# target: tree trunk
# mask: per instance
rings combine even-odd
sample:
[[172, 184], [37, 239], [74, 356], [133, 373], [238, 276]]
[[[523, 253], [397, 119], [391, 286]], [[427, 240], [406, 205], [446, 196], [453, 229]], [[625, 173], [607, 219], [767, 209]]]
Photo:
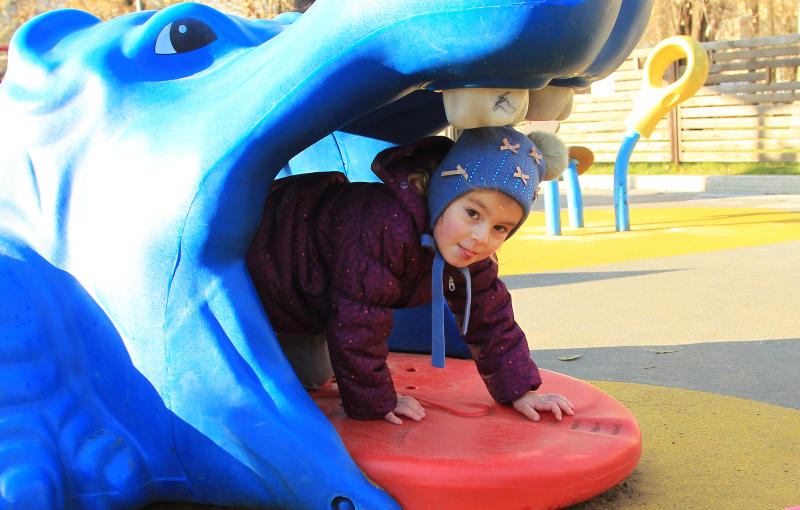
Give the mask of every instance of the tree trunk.
[[698, 41], [702, 41], [704, 40], [703, 36], [706, 35], [702, 33], [703, 19], [705, 11], [705, 2], [702, 0], [695, 0], [691, 2], [689, 14], [689, 20], [690, 28], [689, 35]]

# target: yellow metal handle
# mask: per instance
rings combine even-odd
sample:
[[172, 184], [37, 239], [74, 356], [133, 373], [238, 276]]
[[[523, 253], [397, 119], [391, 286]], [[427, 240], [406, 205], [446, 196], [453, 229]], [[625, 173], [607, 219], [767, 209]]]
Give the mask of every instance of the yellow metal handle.
[[[647, 138], [651, 135], [656, 125], [669, 111], [673, 107], [694, 95], [704, 84], [708, 75], [709, 61], [705, 51], [696, 40], [686, 36], [674, 36], [666, 39], [659, 43], [649, 55], [645, 63], [642, 88], [631, 112], [625, 122], [627, 128], [636, 132]], [[664, 73], [672, 63], [683, 58], [687, 60], [686, 70], [678, 80], [666, 86], [662, 86]]]

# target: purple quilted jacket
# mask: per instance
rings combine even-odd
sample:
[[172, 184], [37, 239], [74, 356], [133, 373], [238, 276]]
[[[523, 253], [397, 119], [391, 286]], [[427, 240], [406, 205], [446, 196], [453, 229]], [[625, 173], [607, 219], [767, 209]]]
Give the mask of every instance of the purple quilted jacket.
[[[386, 340], [393, 326], [393, 308], [412, 307], [431, 302], [431, 275], [433, 252], [421, 246], [421, 236], [430, 232], [426, 199], [417, 195], [406, 179], [417, 168], [438, 164], [453, 143], [448, 138], [430, 137], [406, 146], [384, 150], [375, 158], [372, 169], [383, 183], [348, 183], [337, 173], [317, 173], [290, 177], [273, 182], [259, 229], [247, 254], [247, 266], [275, 331], [326, 334], [332, 363], [346, 413], [356, 419], [380, 418], [396, 407], [397, 398], [386, 362], [388, 351]], [[494, 399], [504, 404], [539, 386], [541, 380], [536, 365], [531, 361], [526, 338], [514, 319], [510, 296], [504, 284], [497, 278], [497, 265], [489, 259], [470, 265], [473, 295], [467, 342], [479, 372]], [[443, 282], [456, 281], [456, 291], [443, 290], [455, 315], [463, 315], [466, 298], [465, 282], [459, 271], [447, 264]]]

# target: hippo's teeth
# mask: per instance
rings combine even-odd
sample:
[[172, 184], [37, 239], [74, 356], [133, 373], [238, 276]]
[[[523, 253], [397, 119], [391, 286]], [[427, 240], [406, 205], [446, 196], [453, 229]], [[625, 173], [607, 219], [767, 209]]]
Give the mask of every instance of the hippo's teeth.
[[445, 111], [448, 120], [455, 128], [466, 129], [484, 126], [498, 126], [515, 124], [523, 120], [528, 109], [529, 91], [525, 89], [468, 88], [452, 89], [442, 91]]
[[569, 117], [572, 111], [574, 90], [572, 88], [558, 87], [549, 85], [541, 89], [528, 91], [530, 95], [528, 109], [525, 120], [538, 121], [564, 120]]
[[537, 90], [486, 88], [471, 88], [451, 89], [442, 91], [445, 111], [448, 120], [455, 128], [466, 129], [484, 126], [492, 126], [513, 125], [523, 120], [540, 121], [565, 120], [572, 112], [574, 90], [570, 88], [549, 86]]

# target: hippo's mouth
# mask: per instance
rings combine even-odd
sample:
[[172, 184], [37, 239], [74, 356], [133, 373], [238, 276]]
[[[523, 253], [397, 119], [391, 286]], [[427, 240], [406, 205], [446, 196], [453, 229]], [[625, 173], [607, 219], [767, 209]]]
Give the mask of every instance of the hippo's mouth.
[[[359, 135], [370, 142], [352, 149], [372, 161], [377, 142], [399, 144], [436, 133], [449, 123], [460, 128], [565, 118], [571, 110], [572, 90], [610, 73], [634, 47], [645, 26], [653, 0], [346, 0], [318, 0], [305, 14], [258, 21], [231, 17], [201, 4], [179, 3], [157, 12], [138, 12], [104, 22], [82, 10], [48, 12], [22, 26], [12, 39], [8, 71], [0, 88], [0, 183], [0, 281], [12, 265], [53, 268], [65, 280], [35, 286], [15, 276], [22, 294], [41, 302], [24, 326], [52, 318], [53, 335], [42, 335], [47, 361], [76, 381], [74, 402], [87, 408], [87, 416], [103, 416], [113, 408], [116, 422], [141, 444], [155, 480], [176, 480], [198, 492], [180, 497], [230, 506], [328, 508], [348, 494], [358, 508], [399, 508], [360, 474], [330, 425], [296, 379], [280, 349], [243, 259], [258, 226], [271, 182], [286, 163], [336, 132]], [[64, 460], [59, 452], [84, 450], [70, 447], [53, 448], [60, 475], [92, 496], [119, 492], [117, 471]], [[135, 405], [128, 409], [129, 386], [107, 383], [123, 379], [147, 382]], [[94, 343], [121, 349], [113, 359], [99, 355]], [[85, 388], [113, 406], [86, 404]], [[28, 345], [25, 328], [13, 328], [15, 345]], [[153, 502], [176, 496], [153, 484]], [[64, 336], [63, 324], [92, 325], [92, 336], [76, 327]], [[131, 477], [134, 496], [151, 486]], [[11, 290], [0, 285], [0, 298], [17, 301]], [[101, 421], [95, 430], [109, 430]]]

